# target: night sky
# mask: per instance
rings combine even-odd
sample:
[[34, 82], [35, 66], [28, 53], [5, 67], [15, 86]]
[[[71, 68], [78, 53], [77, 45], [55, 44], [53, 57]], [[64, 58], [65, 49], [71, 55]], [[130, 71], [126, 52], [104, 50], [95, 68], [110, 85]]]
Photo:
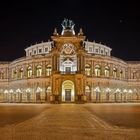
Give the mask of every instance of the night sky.
[[131, 2], [123, 0], [109, 1], [105, 0], [104, 2], [99, 0], [67, 0], [47, 1], [45, 2], [40, 0], [39, 2], [32, 1], [22, 2], [16, 2], [12, 1], [12, 3], [6, 2], [0, 4], [0, 61], [10, 61], [16, 59], [25, 55], [24, 49], [32, 44], [38, 43], [42, 41], [48, 41], [53, 32], [54, 28], [57, 27], [60, 34], [61, 32], [61, 23], [64, 18], [67, 18], [73, 20], [75, 24], [75, 30], [77, 34], [80, 28], [82, 26], [84, 34], [89, 41], [93, 41], [100, 42], [112, 48], [112, 55], [119, 58], [126, 60], [140, 60], [140, 10], [138, 2], [132, 1]]

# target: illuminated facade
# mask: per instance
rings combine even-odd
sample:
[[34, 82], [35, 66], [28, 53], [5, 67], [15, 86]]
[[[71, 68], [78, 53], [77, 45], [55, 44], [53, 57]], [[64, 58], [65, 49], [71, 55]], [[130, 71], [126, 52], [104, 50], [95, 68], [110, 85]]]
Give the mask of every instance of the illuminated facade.
[[65, 19], [62, 23], [62, 31], [60, 36], [57, 32], [57, 29], [54, 30], [53, 36], [51, 36], [51, 41], [47, 42], [43, 42], [38, 44], [33, 45], [25, 49], [26, 53], [26, 56], [15, 60], [11, 62], [0, 62], [0, 102], [50, 102], [54, 103], [69, 102], [132, 102], [138, 102], [140, 98], [140, 61], [125, 61], [111, 56], [111, 48], [108, 47], [99, 43], [86, 41], [81, 28], [78, 34], [75, 34], [73, 21]]

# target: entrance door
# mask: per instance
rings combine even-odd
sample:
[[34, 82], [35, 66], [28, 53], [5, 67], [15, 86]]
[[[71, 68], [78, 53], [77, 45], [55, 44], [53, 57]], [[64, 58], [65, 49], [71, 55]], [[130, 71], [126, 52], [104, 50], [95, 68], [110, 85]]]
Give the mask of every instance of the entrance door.
[[75, 97], [74, 84], [71, 80], [65, 80], [62, 84], [62, 89], [61, 98], [62, 102], [74, 102], [75, 101]]
[[70, 73], [71, 71], [71, 67], [66, 67], [66, 73]]
[[66, 103], [67, 101], [71, 101], [71, 89], [65, 89], [65, 99]]

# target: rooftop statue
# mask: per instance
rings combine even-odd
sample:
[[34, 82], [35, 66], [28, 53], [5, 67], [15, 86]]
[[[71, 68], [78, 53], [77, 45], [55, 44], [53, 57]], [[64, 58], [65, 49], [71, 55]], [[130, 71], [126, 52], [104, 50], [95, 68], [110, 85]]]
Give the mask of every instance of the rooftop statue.
[[63, 20], [61, 26], [62, 24], [63, 29], [73, 29], [75, 24], [74, 23], [72, 20], [65, 19]]

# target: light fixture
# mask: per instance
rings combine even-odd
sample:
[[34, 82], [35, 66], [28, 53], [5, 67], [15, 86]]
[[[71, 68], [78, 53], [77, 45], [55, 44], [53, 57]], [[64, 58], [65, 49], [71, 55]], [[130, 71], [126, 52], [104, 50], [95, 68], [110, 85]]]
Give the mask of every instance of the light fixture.
[[106, 88], [106, 92], [108, 93], [112, 90], [110, 88]]
[[30, 88], [27, 88], [26, 91], [26, 93], [30, 93], [31, 92]]
[[101, 92], [100, 88], [98, 87], [97, 87], [93, 90], [96, 92]]

